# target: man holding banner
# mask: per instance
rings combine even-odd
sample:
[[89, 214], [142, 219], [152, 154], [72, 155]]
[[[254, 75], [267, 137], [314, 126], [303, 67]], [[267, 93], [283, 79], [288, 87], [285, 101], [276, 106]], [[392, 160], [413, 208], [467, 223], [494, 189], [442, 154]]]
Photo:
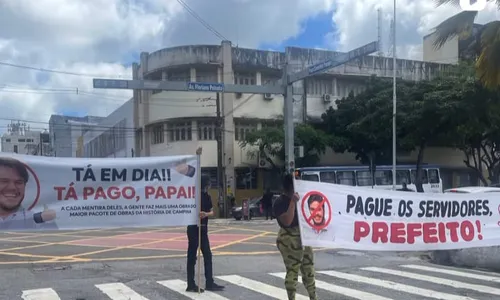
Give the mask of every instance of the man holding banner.
[[[208, 232], [208, 217], [214, 216], [212, 200], [207, 190], [210, 188], [210, 177], [206, 175], [201, 175], [201, 209], [199, 218], [201, 219], [201, 228], [196, 225], [189, 225], [187, 228], [188, 246], [187, 257], [187, 281], [188, 285], [186, 289], [187, 292], [201, 292], [205, 291], [197, 286], [194, 278], [195, 274], [195, 268], [197, 257], [197, 252], [199, 245], [203, 255], [205, 276], [206, 282], [205, 289], [211, 291], [220, 291], [224, 289], [224, 287], [214, 282], [212, 264], [212, 254], [209, 241]], [[202, 154], [202, 149], [200, 147], [196, 153], [198, 156]]]
[[299, 195], [294, 192], [294, 180], [292, 175], [285, 175], [283, 182], [283, 193], [274, 205], [274, 212], [280, 227], [277, 240], [277, 246], [283, 258], [286, 269], [285, 285], [289, 300], [295, 300], [297, 282], [299, 269], [302, 274], [302, 280], [311, 300], [316, 300], [315, 272], [314, 267], [314, 260], [312, 248], [302, 245], [296, 204], [299, 199]]

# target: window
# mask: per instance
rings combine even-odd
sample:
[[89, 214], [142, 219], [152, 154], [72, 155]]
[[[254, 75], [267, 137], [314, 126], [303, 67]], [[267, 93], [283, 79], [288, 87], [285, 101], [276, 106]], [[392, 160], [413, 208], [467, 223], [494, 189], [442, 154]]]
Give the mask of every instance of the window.
[[184, 122], [170, 123], [169, 126], [168, 131], [170, 136], [169, 137], [169, 141], [188, 141], [192, 140], [192, 125], [190, 121], [186, 122]]
[[137, 149], [142, 150], [143, 148], [143, 134], [142, 129], [138, 129], [137, 131], [136, 129], [136, 145]]
[[338, 184], [344, 185], [348, 185], [355, 186], [356, 184], [354, 171], [337, 171], [337, 176]]
[[322, 182], [331, 183], [335, 184], [336, 182], [336, 176], [334, 171], [326, 171], [324, 172], [320, 172], [320, 181]]
[[439, 177], [439, 173], [437, 169], [429, 169], [427, 170], [429, 179], [429, 183], [434, 184], [438, 184], [440, 182]]
[[246, 139], [246, 135], [250, 132], [252, 132], [256, 130], [257, 129], [257, 125], [256, 124], [237, 122], [235, 122], [235, 140], [237, 141], [241, 141]]
[[319, 182], [319, 178], [317, 174], [302, 174], [301, 179], [307, 181], [312, 181]]
[[[428, 184], [428, 181], [427, 170], [423, 169], [421, 170], [422, 174], [422, 184]], [[416, 170], [411, 170], [411, 183], [415, 184], [416, 182]]]
[[378, 170], [380, 171], [375, 171], [375, 184], [378, 185], [392, 185], [392, 171], [388, 170]]
[[151, 144], [159, 144], [164, 143], [164, 124], [159, 124], [161, 125], [154, 125], [151, 129]]
[[411, 182], [410, 178], [410, 174], [409, 170], [397, 170], [396, 173], [396, 182], [399, 186], [400, 185], [404, 182], [408, 184]]
[[242, 168], [244, 169], [235, 169], [236, 184], [236, 188], [239, 189], [257, 189], [257, 173], [256, 169]]
[[308, 80], [307, 81], [307, 93], [313, 95], [333, 94], [333, 79], [321, 79], [313, 78]]
[[210, 178], [211, 188], [217, 189], [217, 168], [202, 168], [201, 171], [201, 173], [209, 176]]
[[218, 81], [217, 71], [213, 70], [208, 70], [210, 71], [204, 70], [196, 70], [196, 82], [215, 83], [219, 82]]
[[11, 142], [11, 139], [9, 138], [4, 140], [6, 141], [4, 142]]
[[235, 73], [234, 76], [234, 82], [235, 84], [244, 85], [255, 85], [256, 83], [256, 75], [251, 73]]
[[197, 125], [198, 125], [198, 139], [201, 140], [215, 140], [216, 138], [216, 126], [215, 122], [207, 121], [209, 122], [203, 122], [199, 121]]
[[22, 140], [21, 138], [17, 141], [21, 143], [27, 142], [25, 141], [27, 140], [23, 138]]
[[370, 186], [373, 184], [372, 179], [372, 177], [370, 171], [357, 171], [356, 173], [357, 181], [357, 185], [360, 186]]
[[18, 145], [14, 145], [13, 148], [14, 153], [18, 153]]
[[185, 70], [173, 71], [169, 72], [167, 77], [168, 81], [180, 81], [187, 82], [191, 81], [190, 69]]

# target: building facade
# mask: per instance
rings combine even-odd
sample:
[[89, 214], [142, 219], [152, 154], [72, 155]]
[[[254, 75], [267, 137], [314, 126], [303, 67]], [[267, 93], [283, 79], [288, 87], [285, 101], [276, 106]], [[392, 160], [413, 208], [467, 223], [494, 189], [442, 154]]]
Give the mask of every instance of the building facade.
[[13, 122], [8, 125], [8, 129], [6, 133], [2, 135], [1, 140], [1, 151], [5, 152], [23, 154], [33, 154], [34, 150], [35, 152], [40, 145], [42, 133], [41, 131], [31, 130], [29, 125], [26, 125], [26, 123], [20, 122]]
[[[262, 85], [275, 83], [281, 79], [283, 66], [288, 63], [292, 72], [300, 71], [311, 65], [339, 55], [339, 52], [289, 47], [286, 52], [268, 51], [233, 47], [229, 41], [223, 41], [221, 45], [210, 45], [186, 46], [163, 49], [153, 53], [141, 53], [139, 64], [133, 64], [133, 79], [203, 82], [215, 82], [229, 84]], [[136, 129], [136, 152], [138, 156], [155, 156], [194, 153], [197, 146], [203, 146], [202, 167], [215, 178], [217, 162], [217, 143], [215, 139], [216, 114], [215, 93], [201, 92], [146, 91], [134, 90], [134, 122]], [[272, 124], [276, 118], [283, 115], [283, 95], [228, 94], [221, 94], [221, 108], [223, 120], [223, 149], [224, 185], [227, 191], [235, 193], [236, 198], [240, 199], [261, 194], [265, 183], [272, 183], [276, 176], [268, 173], [266, 164], [259, 164], [258, 157], [247, 155], [255, 149], [242, 149], [239, 144], [248, 132]], [[319, 118], [324, 111], [351, 91], [357, 93], [363, 90], [364, 79], [368, 76], [392, 77], [393, 69], [392, 58], [367, 56], [294, 84], [294, 122], [302, 122]], [[397, 76], [409, 80], [430, 79], [447, 65], [427, 62], [398, 59], [396, 65]], [[463, 168], [463, 158], [459, 151], [431, 147], [426, 153], [425, 161], [453, 168]], [[351, 154], [338, 154], [330, 152], [322, 157], [321, 165], [340, 165], [359, 164]], [[416, 156], [412, 153], [399, 159], [416, 162]]]
[[104, 118], [92, 129], [84, 133], [79, 141], [80, 148], [78, 152], [80, 157], [134, 157], [135, 137], [133, 114], [134, 104], [133, 99], [130, 99], [108, 116]]
[[461, 60], [469, 58], [473, 58], [475, 54], [473, 50], [475, 49], [474, 44], [479, 42], [478, 36], [483, 25], [479, 24], [474, 24], [471, 32], [469, 36], [457, 36], [448, 40], [443, 46], [438, 49], [435, 48], [434, 43], [436, 39], [436, 34], [434, 33], [424, 36], [423, 41], [423, 61], [432, 62], [448, 64], [456, 64]]
[[78, 148], [78, 139], [86, 132], [90, 130], [100, 122], [104, 118], [93, 116], [78, 117], [59, 115], [51, 115], [49, 122], [49, 127], [51, 147], [53, 151], [53, 156], [60, 157], [76, 157]]

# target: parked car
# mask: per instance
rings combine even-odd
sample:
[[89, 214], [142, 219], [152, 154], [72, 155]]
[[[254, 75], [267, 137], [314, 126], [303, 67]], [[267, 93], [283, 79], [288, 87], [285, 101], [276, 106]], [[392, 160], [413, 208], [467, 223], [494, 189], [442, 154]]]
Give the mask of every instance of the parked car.
[[500, 192], [500, 188], [498, 187], [482, 187], [472, 186], [470, 187], [463, 187], [448, 189], [443, 192], [446, 193], [483, 193], [496, 192]]
[[[251, 198], [249, 200], [249, 220], [255, 217], [260, 217], [265, 216], [265, 212], [261, 211], [261, 204], [262, 196]], [[232, 216], [237, 220], [241, 220], [243, 217], [243, 210], [242, 205], [240, 205], [232, 208]], [[273, 195], [273, 199], [272, 200], [273, 204], [279, 196], [280, 195]]]

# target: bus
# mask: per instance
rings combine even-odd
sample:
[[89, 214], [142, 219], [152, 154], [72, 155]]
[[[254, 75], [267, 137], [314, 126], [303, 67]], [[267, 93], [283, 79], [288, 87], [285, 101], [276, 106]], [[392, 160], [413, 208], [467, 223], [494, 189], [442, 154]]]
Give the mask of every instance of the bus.
[[[312, 167], [296, 168], [295, 175], [296, 179], [320, 182], [325, 182], [344, 185], [366, 187], [370, 187], [380, 189], [392, 189], [392, 165], [384, 165], [380, 166], [376, 166], [374, 175], [375, 179], [373, 183], [369, 166], [340, 166], [318, 167]], [[424, 192], [435, 193], [443, 193], [443, 186], [439, 166], [426, 164], [422, 166], [422, 179]], [[416, 191], [415, 181], [416, 177], [416, 165], [396, 165], [396, 189], [401, 188], [404, 181], [409, 189]]]

